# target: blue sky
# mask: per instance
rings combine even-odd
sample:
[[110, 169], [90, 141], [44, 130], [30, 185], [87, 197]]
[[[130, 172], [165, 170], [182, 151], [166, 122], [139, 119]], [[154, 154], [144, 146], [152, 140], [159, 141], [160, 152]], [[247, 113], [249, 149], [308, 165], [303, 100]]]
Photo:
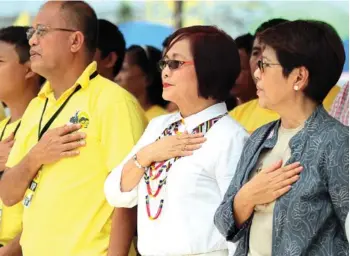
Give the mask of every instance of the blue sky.
[[[0, 0], [0, 16], [14, 16], [24, 10], [29, 12], [34, 15], [42, 4], [47, 1], [39, 0], [22, 0], [18, 1], [12, 0], [13, 1], [5, 0]], [[112, 9], [116, 8], [118, 2], [121, 2], [118, 0], [87, 0], [95, 9], [98, 12], [102, 12], [109, 11]], [[294, 0], [295, 6], [302, 2], [311, 2], [315, 3], [320, 2], [332, 2], [333, 5], [343, 6], [347, 0], [337, 0], [333, 1], [329, 0], [308, 1]], [[292, 2], [289, 0], [278, 0], [273, 2], [283, 4], [283, 2]], [[135, 4], [145, 1], [140, 0], [136, 1], [126, 0]], [[227, 0], [223, 2], [244, 2], [245, 0], [226, 1]], [[270, 0], [260, 0], [260, 2], [271, 2]], [[157, 1], [152, 1], [155, 2]], [[248, 2], [250, 1], [245, 1]]]
[[[29, 0], [22, 0], [20, 1], [0, 1], [0, 16], [15, 16], [22, 11], [27, 11], [32, 14], [35, 15], [41, 5], [47, 1], [39, 0], [35, 1]], [[96, 11], [97, 12], [102, 12], [116, 8], [117, 4], [120, 1], [114, 0], [115, 1], [107, 0], [101, 0], [97, 1], [88, 1], [93, 7]]]

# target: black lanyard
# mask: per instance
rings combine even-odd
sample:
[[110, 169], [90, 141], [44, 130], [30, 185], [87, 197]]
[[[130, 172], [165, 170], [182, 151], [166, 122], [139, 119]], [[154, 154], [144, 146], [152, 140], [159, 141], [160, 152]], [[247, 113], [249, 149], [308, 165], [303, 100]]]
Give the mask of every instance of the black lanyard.
[[[9, 125], [11, 118], [7, 121], [7, 122], [3, 130], [2, 131], [1, 135], [0, 136], [0, 141], [2, 141], [4, 135], [7, 127]], [[15, 136], [21, 124], [21, 122], [20, 120], [16, 127], [14, 131], [14, 134]]]
[[[41, 116], [39, 124], [38, 135], [38, 142], [41, 138], [49, 128], [54, 121], [61, 112], [73, 95], [81, 89], [81, 85], [78, 85], [73, 92], [64, 102], [60, 107], [53, 115], [42, 129], [41, 128], [42, 124], [42, 120], [48, 103], [48, 97], [45, 102], [45, 103]], [[91, 80], [97, 76], [99, 72], [95, 71], [94, 73], [90, 75], [89, 79]]]

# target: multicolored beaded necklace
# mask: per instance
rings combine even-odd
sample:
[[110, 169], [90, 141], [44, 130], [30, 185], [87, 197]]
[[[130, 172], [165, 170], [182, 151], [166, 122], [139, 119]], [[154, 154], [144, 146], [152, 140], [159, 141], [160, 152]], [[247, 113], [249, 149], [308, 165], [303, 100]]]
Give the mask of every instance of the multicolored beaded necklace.
[[[176, 157], [162, 162], [152, 163], [144, 175], [144, 180], [146, 184], [147, 194], [145, 198], [146, 202], [146, 208], [148, 216], [150, 220], [156, 220], [160, 215], [162, 211], [164, 203], [164, 199], [161, 199], [158, 208], [156, 215], [152, 216], [150, 208], [150, 200], [151, 198], [155, 199], [159, 194], [161, 190], [166, 184], [167, 176], [170, 169], [174, 162], [182, 157]], [[218, 116], [207, 121], [199, 125], [193, 130], [192, 134], [200, 133], [206, 134], [212, 126], [224, 116], [228, 113]], [[175, 135], [180, 133], [179, 128], [180, 124], [185, 122], [182, 120], [172, 124], [167, 128], [162, 133], [157, 140], [161, 139], [162, 137]], [[150, 184], [150, 181], [157, 181], [163, 172], [165, 172], [164, 178], [159, 180], [157, 189], [153, 192]]]

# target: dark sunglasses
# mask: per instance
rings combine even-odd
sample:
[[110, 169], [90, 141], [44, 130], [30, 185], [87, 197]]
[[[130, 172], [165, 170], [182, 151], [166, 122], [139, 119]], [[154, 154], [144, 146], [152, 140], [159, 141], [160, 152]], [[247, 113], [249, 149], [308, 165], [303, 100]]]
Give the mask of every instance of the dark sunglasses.
[[194, 64], [194, 62], [192, 61], [187, 61], [169, 60], [160, 60], [158, 64], [158, 66], [161, 72], [167, 65], [171, 71], [177, 69], [185, 64]]

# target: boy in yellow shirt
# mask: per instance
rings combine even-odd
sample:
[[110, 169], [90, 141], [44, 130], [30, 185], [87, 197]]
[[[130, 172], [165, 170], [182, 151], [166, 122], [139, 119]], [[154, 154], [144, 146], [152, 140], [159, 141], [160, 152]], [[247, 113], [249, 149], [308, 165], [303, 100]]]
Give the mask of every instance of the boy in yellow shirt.
[[[30, 67], [29, 52], [29, 46], [26, 34], [28, 27], [12, 27], [0, 29], [0, 101], [5, 102], [10, 111], [11, 116], [0, 122], [0, 170], [4, 170], [7, 159], [10, 152], [16, 136], [21, 124], [21, 118], [31, 100], [35, 98], [40, 88], [40, 81], [39, 76], [32, 71]], [[22, 221], [23, 205], [19, 203], [11, 207], [6, 207], [0, 200], [0, 246], [0, 255], [22, 255], [21, 249], [19, 243], [19, 239], [22, 228]]]

